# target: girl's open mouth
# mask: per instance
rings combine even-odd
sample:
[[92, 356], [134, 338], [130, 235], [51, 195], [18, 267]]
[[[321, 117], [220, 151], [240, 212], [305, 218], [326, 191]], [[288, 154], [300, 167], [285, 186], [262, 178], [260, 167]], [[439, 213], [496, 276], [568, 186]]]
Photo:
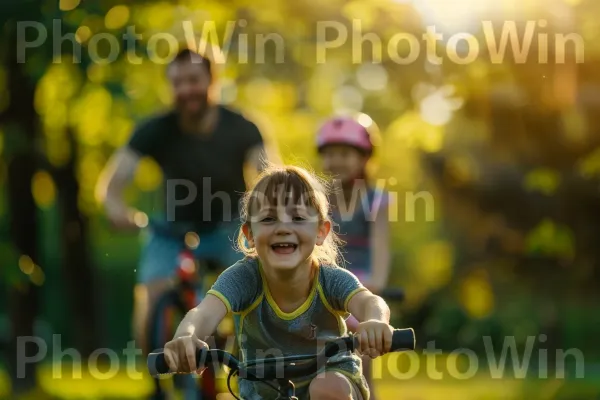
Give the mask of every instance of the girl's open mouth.
[[289, 254], [293, 253], [296, 249], [298, 245], [291, 243], [279, 243], [271, 245], [271, 247], [275, 253], [280, 254]]

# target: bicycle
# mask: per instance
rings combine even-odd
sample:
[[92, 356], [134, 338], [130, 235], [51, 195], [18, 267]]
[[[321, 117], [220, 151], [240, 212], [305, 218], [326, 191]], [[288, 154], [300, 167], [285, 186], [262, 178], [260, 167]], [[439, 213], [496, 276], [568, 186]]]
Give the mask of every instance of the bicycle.
[[[157, 234], [166, 235], [177, 238], [182, 244], [178, 259], [176, 271], [174, 275], [171, 287], [159, 297], [151, 313], [148, 332], [148, 343], [151, 349], [160, 348], [163, 344], [172, 339], [179, 323], [188, 311], [200, 303], [204, 295], [205, 273], [220, 271], [220, 264], [214, 260], [195, 257], [191, 249], [186, 245], [185, 234], [176, 232], [166, 224], [151, 220], [148, 225]], [[201, 382], [198, 386], [199, 399], [206, 400], [216, 400], [218, 392], [216, 371], [209, 368], [202, 377]], [[162, 398], [165, 394], [158, 379], [154, 379], [154, 398]], [[223, 346], [226, 342], [226, 334], [219, 331], [215, 338], [216, 346]], [[182, 383], [175, 379], [175, 384], [180, 387]]]
[[[230, 370], [227, 381], [227, 385], [230, 392], [236, 399], [241, 400], [231, 391], [230, 380], [233, 375], [243, 376], [247, 380], [263, 382], [276, 390], [279, 394], [276, 400], [299, 400], [295, 395], [295, 387], [291, 379], [304, 377], [316, 373], [323, 364], [330, 358], [342, 352], [353, 352], [358, 345], [358, 338], [354, 336], [348, 336], [329, 341], [319, 353], [312, 355], [305, 355], [282, 357], [273, 357], [245, 362], [241, 362], [231, 354], [225, 351], [217, 349], [199, 349], [195, 352], [198, 369], [216, 361], [225, 366]], [[394, 329], [391, 348], [392, 352], [414, 350], [416, 342], [413, 328]], [[155, 376], [177, 372], [171, 371], [166, 362], [163, 351], [150, 353], [146, 361], [150, 375]], [[277, 381], [278, 388], [266, 381]]]

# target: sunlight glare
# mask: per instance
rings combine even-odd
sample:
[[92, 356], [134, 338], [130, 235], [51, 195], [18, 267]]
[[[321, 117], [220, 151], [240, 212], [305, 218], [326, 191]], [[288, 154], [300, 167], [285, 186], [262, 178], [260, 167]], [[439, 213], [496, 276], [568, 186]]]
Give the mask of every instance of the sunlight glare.
[[457, 33], [458, 32], [470, 32], [476, 29], [481, 20], [485, 16], [498, 7], [498, 3], [491, 0], [461, 0], [457, 1], [439, 0], [412, 0], [411, 3], [421, 15], [426, 25], [435, 25], [438, 31]]

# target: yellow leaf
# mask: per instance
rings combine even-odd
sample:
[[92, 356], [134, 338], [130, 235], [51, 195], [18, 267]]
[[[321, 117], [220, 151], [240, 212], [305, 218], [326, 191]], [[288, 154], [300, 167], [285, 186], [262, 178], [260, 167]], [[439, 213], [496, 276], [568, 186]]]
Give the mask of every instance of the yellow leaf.
[[139, 188], [140, 190], [149, 192], [155, 190], [159, 187], [162, 182], [163, 175], [161, 170], [157, 163], [148, 157], [143, 157], [140, 162], [134, 178], [135, 183]]
[[599, 148], [592, 152], [584, 158], [578, 163], [577, 168], [580, 174], [586, 178], [590, 178], [599, 174], [600, 172], [600, 148]]
[[92, 146], [100, 144], [104, 140], [104, 136], [107, 132], [107, 125], [111, 118], [112, 96], [105, 88], [99, 85], [90, 85], [84, 91], [73, 106], [71, 116], [76, 127], [79, 139], [84, 144]]
[[553, 221], [549, 219], [544, 219], [540, 224], [530, 232], [526, 239], [527, 252], [535, 254], [536, 253], [551, 256], [565, 257], [571, 259], [574, 255], [575, 248], [574, 237], [570, 230], [566, 227], [558, 225]]
[[145, 22], [149, 28], [155, 29], [158, 31], [163, 31], [167, 30], [173, 26], [174, 22], [174, 7], [170, 4], [166, 2], [159, 2], [157, 3], [152, 3], [146, 6], [144, 12]]
[[451, 277], [454, 255], [454, 250], [450, 243], [443, 241], [435, 241], [424, 245], [418, 249], [414, 266], [414, 270], [419, 278], [420, 283], [432, 289], [436, 289], [448, 283]]
[[52, 64], [41, 79], [36, 88], [34, 103], [36, 111], [41, 115], [52, 113], [57, 104], [70, 99], [78, 91], [81, 76], [79, 70], [71, 64], [67, 63], [59, 63], [57, 64]]
[[80, 0], [60, 0], [59, 3], [59, 7], [61, 11], [69, 11], [74, 9], [80, 4]]
[[[353, 23], [360, 24], [360, 30], [363, 34], [372, 29], [375, 16], [375, 9], [371, 3], [360, 0], [355, 0], [347, 3], [342, 8], [342, 13], [349, 21], [353, 21]], [[357, 34], [358, 32], [358, 24], [357, 26]], [[377, 53], [381, 55], [381, 52]]]
[[122, 146], [128, 139], [130, 135], [133, 128], [133, 121], [127, 118], [123, 117], [115, 117], [111, 123], [111, 133], [108, 138], [108, 142], [115, 148]]
[[409, 111], [399, 118], [394, 121], [388, 129], [396, 138], [401, 138], [407, 147], [419, 149], [429, 152], [437, 152], [441, 150], [444, 142], [444, 129], [440, 126], [435, 126], [425, 122], [417, 112], [413, 111]]
[[32, 179], [32, 192], [34, 199], [35, 203], [41, 208], [46, 208], [50, 206], [54, 203], [56, 196], [56, 190], [54, 182], [52, 178], [48, 172], [44, 171], [39, 171], [35, 173]]
[[337, 63], [330, 63], [328, 60], [327, 64], [320, 65], [316, 68], [308, 82], [307, 87], [306, 99], [309, 106], [316, 111], [323, 114], [330, 114], [332, 110], [332, 97], [334, 90], [336, 87], [335, 78], [339, 75], [341, 70], [336, 68]]
[[85, 43], [92, 35], [91, 29], [85, 25], [81, 25], [77, 30], [75, 34], [76, 38], [76, 40], [80, 43]]
[[58, 167], [64, 166], [69, 160], [71, 156], [71, 145], [64, 135], [58, 135], [55, 137], [48, 137], [46, 141], [46, 153], [48, 157], [49, 161], [53, 166]]
[[123, 5], [117, 5], [112, 8], [106, 13], [105, 18], [105, 25], [107, 29], [118, 29], [124, 26], [128, 22], [130, 14], [128, 6]]
[[536, 169], [528, 173], [525, 177], [524, 185], [527, 190], [532, 191], [537, 191], [542, 193], [546, 195], [551, 195], [555, 192], [560, 183], [560, 176], [557, 172], [547, 169], [543, 169], [539, 168], [541, 169]]
[[460, 287], [460, 300], [462, 305], [469, 315], [474, 318], [483, 318], [487, 316], [493, 311], [494, 305], [494, 298], [487, 271], [480, 269], [470, 274], [462, 283]]

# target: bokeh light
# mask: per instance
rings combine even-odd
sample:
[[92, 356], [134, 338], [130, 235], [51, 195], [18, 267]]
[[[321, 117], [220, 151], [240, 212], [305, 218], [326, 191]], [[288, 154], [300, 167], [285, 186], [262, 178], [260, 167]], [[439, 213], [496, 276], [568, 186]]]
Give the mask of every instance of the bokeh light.
[[49, 173], [45, 171], [37, 171], [33, 177], [32, 184], [32, 190], [34, 199], [37, 206], [41, 208], [45, 208], [49, 207], [54, 203], [56, 196], [56, 188], [53, 180]]
[[352, 86], [343, 86], [335, 92], [333, 99], [333, 108], [340, 112], [349, 111], [354, 112], [361, 111], [363, 107], [364, 98], [361, 92], [356, 88]]
[[148, 226], [149, 220], [148, 216], [145, 213], [141, 212], [136, 212], [134, 216], [134, 222], [136, 226], [140, 228], [144, 228]]
[[45, 274], [42, 269], [38, 266], [36, 265], [33, 271], [30, 276], [31, 281], [34, 285], [38, 286], [42, 286], [45, 282], [46, 278]]
[[483, 270], [477, 270], [467, 277], [463, 282], [461, 286], [461, 301], [463, 306], [472, 318], [483, 318], [489, 315], [492, 311], [494, 307], [494, 297], [490, 283], [488, 274]]
[[[201, 37], [223, 46], [220, 101], [247, 116], [277, 145], [282, 161], [324, 172], [315, 145], [315, 131], [323, 120], [338, 113], [355, 115], [361, 124], [381, 127], [377, 149], [367, 164], [367, 177], [390, 192], [390, 285], [404, 288], [408, 297], [401, 305], [390, 303], [394, 324], [413, 325], [423, 343], [434, 341], [444, 349], [439, 362], [465, 368], [464, 357], [447, 354], [460, 345], [484, 356], [480, 338], [513, 336], [521, 346], [532, 333], [547, 332], [553, 346], [581, 348], [594, 366], [600, 354], [593, 346], [600, 324], [597, 314], [597, 204], [600, 173], [600, 148], [596, 133], [600, 92], [595, 78], [599, 28], [596, 3], [578, 0], [462, 1], [425, 0], [297, 2], [199, 2], [195, 1], [93, 2], [62, 0], [27, 15], [28, 2], [19, 3], [28, 19], [45, 24], [49, 34], [54, 19], [61, 19], [63, 36], [70, 32], [82, 46], [81, 64], [72, 60], [70, 38], [62, 40], [62, 58], [55, 51], [27, 48], [27, 63], [3, 62], [0, 71], [0, 205], [0, 258], [16, 268], [3, 268], [2, 283], [24, 297], [32, 285], [43, 285], [36, 323], [79, 340], [82, 336], [70, 330], [88, 314], [60, 313], [78, 290], [91, 298], [87, 285], [100, 288], [97, 321], [109, 312], [111, 319], [95, 348], [107, 342], [117, 350], [128, 338], [132, 290], [137, 278], [141, 239], [146, 237], [150, 217], [162, 211], [164, 174], [156, 160], [144, 156], [123, 196], [139, 232], [117, 231], [93, 196], [100, 172], [116, 149], [125, 144], [140, 121], [171, 108], [174, 99], [164, 66], [154, 56], [166, 57], [165, 40], [154, 50], [148, 40], [156, 34], [171, 34], [183, 42]], [[474, 378], [457, 383], [416, 377], [402, 381], [403, 396], [428, 399], [489, 397], [489, 393], [506, 398], [597, 398], [600, 391], [578, 382]], [[152, 389], [152, 382], [119, 376], [94, 385], [83, 379], [52, 379], [52, 366], [44, 365], [37, 376], [45, 391], [58, 398], [143, 397]], [[491, 60], [481, 22], [488, 19], [499, 23], [516, 20], [520, 39], [527, 21], [547, 23], [536, 29], [527, 61], [514, 61], [509, 48], [504, 61]], [[19, 206], [29, 203], [31, 194], [36, 204], [37, 228], [27, 245], [38, 244], [37, 266], [16, 243], [12, 221], [19, 218]], [[316, 23], [337, 21], [349, 29], [344, 45], [327, 51], [326, 63], [316, 63]], [[576, 63], [574, 46], [549, 51], [548, 63], [539, 62], [538, 33], [547, 32], [551, 48], [554, 33], [580, 35], [585, 43], [585, 63]], [[257, 34], [279, 34], [285, 43], [285, 63], [255, 62]], [[115, 35], [121, 46], [117, 61], [103, 65], [89, 59], [90, 39], [99, 34]], [[415, 37], [422, 57], [403, 65], [389, 53], [394, 34]], [[454, 33], [474, 33], [480, 48], [479, 57], [463, 65], [451, 60], [464, 52], [467, 43], [459, 41], [457, 52], [445, 46]], [[427, 60], [424, 32], [432, 24], [442, 36], [435, 53], [445, 57], [441, 66]], [[87, 260], [76, 264], [80, 273], [93, 268], [94, 281], [70, 277], [64, 262], [78, 257]], [[31, 150], [39, 157], [33, 178], [27, 170], [10, 170]], [[398, 393], [397, 381], [383, 377], [376, 396], [389, 399]], [[121, 36], [129, 24], [139, 36], [135, 48], [123, 47], [128, 37]], [[202, 236], [190, 231], [183, 240], [188, 249], [198, 248]], [[13, 202], [13, 189], [24, 182], [27, 200]], [[8, 307], [0, 308], [0, 325], [8, 328], [10, 315]], [[0, 367], [0, 397], [10, 397], [4, 378]], [[407, 370], [411, 360], [403, 356], [390, 362]], [[397, 45], [400, 57], [411, 51], [408, 40]], [[34, 114], [26, 102], [29, 91], [35, 89]], [[187, 37], [183, 24], [189, 21], [195, 38]], [[250, 180], [257, 173], [248, 165], [244, 175]], [[360, 25], [364, 40], [350, 27]], [[69, 181], [74, 166], [77, 183]], [[108, 281], [111, 296], [103, 296]], [[25, 133], [34, 121], [36, 129]]]
[[88, 41], [92, 34], [91, 29], [87, 26], [80, 26], [77, 30], [75, 34], [76, 38], [79, 43], [84, 43]]
[[105, 17], [105, 25], [107, 29], [118, 29], [124, 26], [128, 22], [130, 13], [128, 7], [124, 5], [117, 5], [110, 9], [107, 13]]
[[198, 234], [194, 232], [187, 232], [184, 239], [186, 246], [190, 249], [195, 249], [199, 246], [200, 242], [200, 238]]
[[143, 157], [140, 161], [134, 178], [134, 182], [139, 189], [143, 191], [154, 191], [161, 185], [163, 177], [162, 172], [158, 164], [152, 159], [148, 157]]
[[74, 9], [79, 5], [81, 0], [60, 0], [59, 3], [59, 7], [61, 11], [69, 11]]
[[35, 268], [35, 264], [34, 263], [30, 257], [26, 255], [22, 255], [19, 259], [19, 267], [22, 272], [27, 275], [28, 275], [32, 274]]
[[374, 91], [380, 91], [386, 88], [388, 81], [388, 76], [387, 72], [383, 66], [379, 64], [364, 64], [359, 67], [356, 73], [357, 81], [361, 87], [367, 90]]

